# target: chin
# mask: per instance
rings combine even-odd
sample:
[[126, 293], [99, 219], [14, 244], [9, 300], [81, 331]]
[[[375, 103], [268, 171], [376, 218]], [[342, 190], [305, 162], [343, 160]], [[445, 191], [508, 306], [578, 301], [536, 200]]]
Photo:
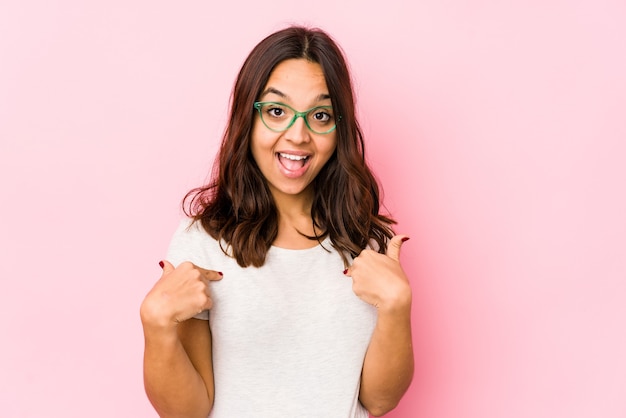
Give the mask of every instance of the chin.
[[271, 188], [273, 195], [296, 196], [303, 195], [308, 190], [309, 184], [305, 185], [295, 186], [288, 186], [278, 187], [272, 186]]

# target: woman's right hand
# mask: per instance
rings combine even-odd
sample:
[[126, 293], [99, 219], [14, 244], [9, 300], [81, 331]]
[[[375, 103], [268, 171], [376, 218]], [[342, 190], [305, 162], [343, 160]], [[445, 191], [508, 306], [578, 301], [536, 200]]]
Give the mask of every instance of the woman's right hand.
[[190, 262], [183, 262], [176, 268], [167, 261], [161, 262], [163, 270], [162, 276], [146, 296], [141, 306], [140, 311], [141, 318], [144, 328], [151, 328], [155, 330], [175, 330], [178, 323], [186, 320], [212, 307], [212, 303], [209, 282], [219, 280], [223, 277], [222, 273], [212, 270], [208, 270], [197, 266]]

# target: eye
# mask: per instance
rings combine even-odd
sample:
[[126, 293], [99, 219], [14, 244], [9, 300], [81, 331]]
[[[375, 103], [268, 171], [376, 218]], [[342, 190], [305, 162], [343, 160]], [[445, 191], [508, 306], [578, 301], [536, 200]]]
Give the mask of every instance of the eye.
[[277, 105], [270, 105], [272, 106], [267, 106], [265, 110], [268, 115], [269, 116], [275, 118], [280, 118], [285, 116], [285, 109]]
[[316, 109], [313, 111], [311, 116], [314, 121], [319, 122], [327, 122], [331, 120], [332, 119], [332, 115], [327, 111], [322, 109]]

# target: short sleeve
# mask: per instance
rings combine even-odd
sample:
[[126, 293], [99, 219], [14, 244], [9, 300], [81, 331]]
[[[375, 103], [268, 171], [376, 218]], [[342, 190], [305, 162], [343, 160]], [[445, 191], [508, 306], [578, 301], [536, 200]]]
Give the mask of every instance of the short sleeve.
[[[202, 234], [207, 234], [201, 228], [198, 223], [188, 218], [184, 218], [180, 223], [173, 235], [166, 255], [166, 260], [176, 267], [182, 263], [188, 261], [200, 266], [206, 265], [202, 241], [206, 239]], [[209, 320], [209, 311], [206, 310], [194, 316], [195, 319]]]

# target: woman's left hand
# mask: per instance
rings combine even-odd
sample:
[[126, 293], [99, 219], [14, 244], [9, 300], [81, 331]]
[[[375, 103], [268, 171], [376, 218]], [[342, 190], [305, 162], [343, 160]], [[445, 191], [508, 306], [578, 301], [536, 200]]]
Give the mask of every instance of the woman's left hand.
[[386, 254], [381, 254], [373, 250], [365, 249], [353, 260], [352, 264], [344, 273], [353, 278], [353, 291], [359, 298], [382, 311], [393, 312], [399, 309], [410, 309], [411, 301], [411, 291], [409, 282], [399, 262], [401, 244], [410, 238], [404, 235], [396, 235], [388, 243]]

